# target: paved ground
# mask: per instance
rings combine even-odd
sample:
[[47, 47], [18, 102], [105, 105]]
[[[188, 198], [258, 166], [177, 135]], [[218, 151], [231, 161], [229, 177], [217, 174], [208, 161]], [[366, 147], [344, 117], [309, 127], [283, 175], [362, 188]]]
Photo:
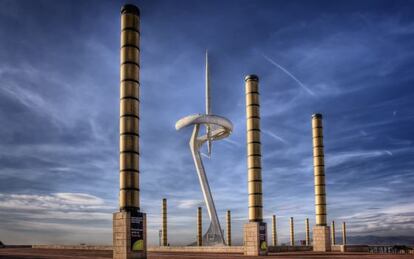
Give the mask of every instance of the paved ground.
[[[112, 251], [90, 250], [46, 249], [18, 248], [0, 248], [0, 258], [17, 259], [55, 259], [59, 258], [64, 259], [70, 259], [74, 258], [87, 259], [96, 258], [94, 259], [112, 258]], [[380, 254], [352, 253], [340, 254], [342, 253], [324, 253], [302, 252], [296, 252], [294, 253], [282, 253], [269, 255], [265, 258], [286, 259], [298, 258], [311, 259], [325, 258], [344, 259], [354, 258], [357, 259], [397, 259], [414, 258], [414, 255], [402, 255]], [[237, 258], [252, 259], [261, 257], [249, 257], [237, 254], [205, 254], [183, 253], [152, 252], [147, 255], [149, 259], [167, 258], [174, 259], [198, 259], [196, 258], [205, 259], [212, 258], [216, 259]]]

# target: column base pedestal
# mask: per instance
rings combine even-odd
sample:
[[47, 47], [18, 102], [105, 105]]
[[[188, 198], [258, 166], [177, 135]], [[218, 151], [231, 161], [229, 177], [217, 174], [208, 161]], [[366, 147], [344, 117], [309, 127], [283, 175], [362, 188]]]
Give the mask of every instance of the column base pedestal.
[[330, 227], [326, 226], [314, 226], [313, 229], [313, 251], [326, 252], [332, 251], [331, 250], [331, 244], [330, 231]]
[[265, 222], [251, 222], [244, 225], [244, 255], [255, 256], [264, 256], [268, 254], [267, 235], [267, 226]]
[[146, 225], [146, 214], [139, 212], [118, 212], [113, 214], [113, 259], [147, 259], [147, 248]]

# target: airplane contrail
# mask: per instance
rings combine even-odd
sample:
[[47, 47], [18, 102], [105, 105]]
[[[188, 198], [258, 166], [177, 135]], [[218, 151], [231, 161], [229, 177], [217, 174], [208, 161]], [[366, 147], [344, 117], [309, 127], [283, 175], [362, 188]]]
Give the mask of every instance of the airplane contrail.
[[271, 132], [266, 130], [262, 130], [262, 132], [272, 137], [281, 142], [285, 144], [288, 144], [286, 140], [279, 136]]
[[262, 53], [262, 56], [269, 62], [277, 67], [294, 80], [307, 92], [311, 95], [314, 96], [316, 94], [307, 87], [297, 78], [286, 69], [269, 57]]

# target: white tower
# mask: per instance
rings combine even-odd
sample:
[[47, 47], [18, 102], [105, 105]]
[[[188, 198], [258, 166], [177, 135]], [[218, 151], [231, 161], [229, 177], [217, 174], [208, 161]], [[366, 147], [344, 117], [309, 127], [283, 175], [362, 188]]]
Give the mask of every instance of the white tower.
[[[201, 187], [211, 223], [207, 231], [204, 235], [202, 241], [203, 245], [225, 245], [223, 234], [215, 207], [212, 195], [201, 157], [200, 150], [203, 144], [207, 142], [208, 156], [211, 157], [211, 151], [212, 141], [223, 139], [231, 134], [233, 127], [232, 123], [227, 119], [223, 117], [211, 114], [210, 84], [209, 75], [208, 54], [206, 51], [206, 83], [205, 87], [206, 95], [206, 114], [198, 114], [186, 116], [178, 121], [175, 126], [177, 130], [189, 126], [194, 126], [193, 132], [190, 141], [190, 148], [198, 175]], [[204, 125], [206, 127], [206, 131], [204, 135], [203, 134], [199, 135], [200, 127]]]

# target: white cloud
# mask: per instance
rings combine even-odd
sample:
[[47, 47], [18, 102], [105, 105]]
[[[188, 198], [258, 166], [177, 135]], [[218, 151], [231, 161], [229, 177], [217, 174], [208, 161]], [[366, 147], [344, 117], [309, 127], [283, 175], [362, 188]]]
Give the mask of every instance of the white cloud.
[[105, 205], [103, 200], [100, 198], [89, 194], [79, 193], [56, 193], [49, 195], [38, 195], [16, 194], [0, 194], [0, 208], [4, 209], [23, 210], [27, 211], [28, 210], [75, 210], [98, 209], [105, 209], [110, 208]]
[[177, 206], [178, 208], [187, 209], [192, 208], [196, 208], [203, 205], [204, 203], [203, 201], [199, 200], [180, 200], [182, 201], [178, 201]]
[[58, 198], [63, 202], [68, 204], [79, 205], [101, 205], [105, 202], [100, 198], [89, 194], [79, 193], [55, 193], [54, 196]]

